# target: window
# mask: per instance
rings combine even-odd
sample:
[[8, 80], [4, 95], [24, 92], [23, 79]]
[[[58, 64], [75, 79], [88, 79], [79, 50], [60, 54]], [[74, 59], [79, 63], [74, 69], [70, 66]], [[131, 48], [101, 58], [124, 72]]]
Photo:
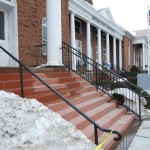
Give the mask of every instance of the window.
[[[46, 44], [47, 42], [47, 28], [46, 17], [44, 17], [42, 23], [42, 36], [43, 44]], [[47, 46], [43, 46], [43, 54], [46, 55], [47, 53]]]
[[136, 49], [135, 54], [135, 64], [137, 67], [140, 66], [140, 49]]
[[105, 44], [106, 42], [106, 34], [104, 33], [102, 33], [102, 43]]
[[[80, 52], [82, 53], [82, 41], [76, 40], [76, 49]], [[79, 52], [78, 55], [81, 55]]]
[[98, 46], [96, 46], [96, 62], [98, 62]]
[[4, 12], [1, 12], [0, 10], [0, 40], [5, 40], [5, 34], [4, 33], [5, 29], [4, 16]]
[[76, 19], [75, 20], [75, 32], [80, 33], [81, 33], [81, 21], [80, 21]]
[[82, 41], [76, 40], [76, 49], [79, 51], [75, 53], [77, 54], [76, 60], [76, 63], [79, 65], [83, 65], [82, 58], [81, 60], [82, 56], [82, 53], [81, 55], [82, 51]]
[[104, 49], [104, 54], [103, 52], [104, 60], [104, 67], [107, 63], [107, 62], [106, 58], [107, 60], [106, 55], [106, 49]]

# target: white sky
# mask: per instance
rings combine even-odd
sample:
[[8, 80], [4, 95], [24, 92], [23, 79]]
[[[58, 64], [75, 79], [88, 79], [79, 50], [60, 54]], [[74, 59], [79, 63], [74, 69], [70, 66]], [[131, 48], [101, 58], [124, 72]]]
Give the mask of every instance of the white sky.
[[137, 30], [146, 29], [148, 28], [147, 18], [148, 6], [148, 4], [150, 8], [150, 0], [93, 0], [93, 4], [96, 9], [99, 9], [109, 7], [111, 13], [116, 23], [117, 23], [129, 31], [133, 31]]

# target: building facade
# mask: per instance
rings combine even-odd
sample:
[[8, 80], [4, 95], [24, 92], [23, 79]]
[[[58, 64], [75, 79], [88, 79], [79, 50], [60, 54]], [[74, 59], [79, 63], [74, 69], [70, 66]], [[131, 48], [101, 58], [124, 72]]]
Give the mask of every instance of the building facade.
[[[8, 51], [24, 63], [29, 66], [36, 66], [36, 51], [34, 47], [35, 45], [39, 45], [47, 43], [47, 51], [45, 54], [43, 51], [43, 55], [47, 54], [47, 61], [46, 65], [57, 66], [62, 66], [62, 56], [61, 45], [62, 41], [72, 46], [104, 66], [112, 64], [128, 70], [134, 65], [141, 67], [144, 71], [148, 62], [147, 57], [147, 36], [146, 34], [142, 36], [134, 35], [123, 28], [116, 24], [108, 7], [100, 10], [96, 10], [92, 5], [93, 4], [92, 0], [31, 0], [0, 0], [0, 45], [7, 49]], [[17, 66], [17, 64], [5, 54], [0, 50], [0, 67], [7, 66]]]

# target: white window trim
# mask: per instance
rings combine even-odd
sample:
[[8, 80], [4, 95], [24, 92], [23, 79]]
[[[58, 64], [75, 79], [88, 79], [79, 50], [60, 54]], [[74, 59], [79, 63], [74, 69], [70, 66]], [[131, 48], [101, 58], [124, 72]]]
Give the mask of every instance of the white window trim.
[[[75, 40], [76, 44], [76, 49], [80, 52], [82, 53], [82, 41], [78, 40]], [[78, 64], [82, 66], [83, 64], [82, 59], [81, 59], [78, 57], [76, 57], [76, 63], [80, 62], [79, 63], [81, 64]], [[78, 43], [80, 43], [80, 47], [79, 48]], [[82, 57], [82, 56], [81, 55], [81, 57]]]
[[[75, 18], [75, 21], [79, 22], [80, 25], [79, 32], [76, 32], [76, 30], [74, 31], [77, 33], [81, 34], [82, 32], [82, 22], [78, 19]], [[75, 28], [76, 29], [76, 25]]]
[[[47, 27], [47, 23], [45, 22], [44, 24], [43, 22], [46, 21], [46, 17], [44, 17], [42, 21], [42, 39], [43, 44], [46, 44], [47, 43], [47, 39], [44, 39], [43, 32], [43, 27]], [[47, 49], [45, 50], [46, 47], [44, 46], [42, 51], [44, 56], [48, 55], [47, 54]]]
[[129, 42], [128, 51], [128, 65], [132, 64], [131, 63], [131, 44]]

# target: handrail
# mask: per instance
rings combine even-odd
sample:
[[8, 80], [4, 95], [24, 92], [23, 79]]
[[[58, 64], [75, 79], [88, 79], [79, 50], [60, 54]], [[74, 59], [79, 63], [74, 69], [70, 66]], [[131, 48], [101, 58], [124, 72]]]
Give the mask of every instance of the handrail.
[[[94, 121], [84, 113], [81, 111], [74, 105], [58, 92], [53, 88], [49, 85], [37, 75], [28, 67], [25, 65], [20, 61], [12, 55], [1, 46], [0, 45], [0, 49], [1, 49], [13, 59], [19, 64], [20, 68], [20, 72], [21, 76], [20, 74], [21, 80], [20, 78], [21, 82], [21, 93], [22, 97], [24, 97], [23, 90], [23, 83], [22, 68], [23, 68], [31, 74], [42, 83], [49, 89], [53, 92], [65, 102], [69, 105], [79, 113], [90, 122], [94, 125], [95, 139], [95, 144], [99, 145], [98, 144], [98, 136], [97, 129], [101, 130], [101, 131], [109, 133], [110, 132], [112, 131], [110, 129], [106, 129], [101, 127]], [[114, 130], [113, 131], [113, 132], [111, 133], [116, 134], [119, 136], [114, 138], [115, 141], [119, 141], [121, 139], [121, 135], [118, 131]]]
[[46, 44], [40, 44], [38, 45], [33, 46], [35, 47], [46, 46], [48, 45]]
[[[137, 104], [135, 107], [135, 104], [130, 102], [121, 103], [121, 105], [122, 105], [137, 115], [141, 121], [141, 89], [123, 78], [116, 73], [110, 70], [93, 60], [69, 45], [64, 42], [62, 42], [62, 46], [63, 60], [64, 65], [70, 69], [75, 72], [88, 81], [92, 84], [96, 86], [96, 88], [101, 90], [114, 99], [118, 101], [114, 96], [111, 95], [116, 92], [107, 89], [107, 86], [110, 86], [109, 89], [113, 88], [111, 86], [109, 83], [107, 84], [108, 80], [109, 82], [113, 82], [113, 86], [118, 84], [120, 88], [118, 88], [119, 92], [121, 92], [123, 91], [123, 94], [129, 94], [129, 100], [134, 100], [136, 97], [135, 103], [138, 104], [139, 109], [138, 111]], [[98, 84], [99, 81], [101, 81], [101, 78], [107, 78], [106, 80], [102, 80], [105, 82], [103, 84], [99, 85]], [[86, 66], [82, 65], [82, 70], [79, 64], [78, 66], [78, 62], [85, 62], [82, 64], [87, 64], [85, 65]], [[95, 76], [95, 78], [93, 77], [90, 76]], [[121, 80], [122, 82], [118, 81]]]

